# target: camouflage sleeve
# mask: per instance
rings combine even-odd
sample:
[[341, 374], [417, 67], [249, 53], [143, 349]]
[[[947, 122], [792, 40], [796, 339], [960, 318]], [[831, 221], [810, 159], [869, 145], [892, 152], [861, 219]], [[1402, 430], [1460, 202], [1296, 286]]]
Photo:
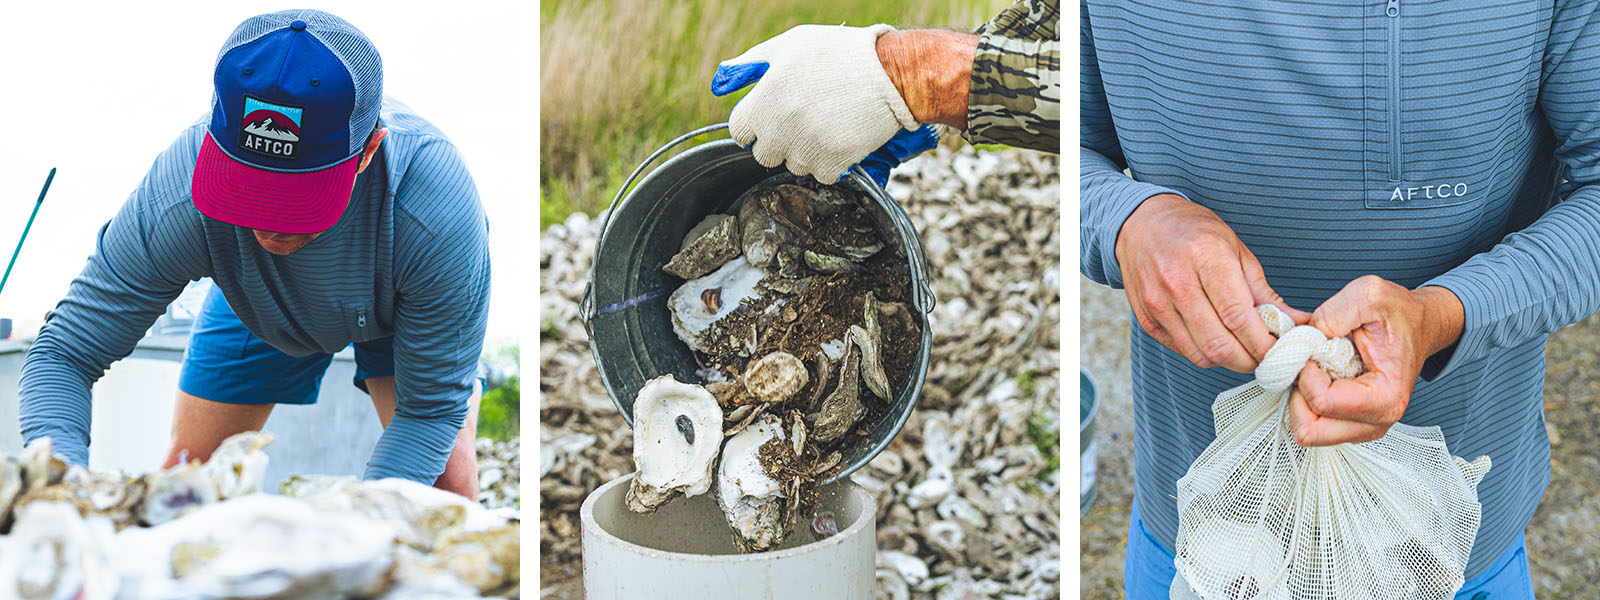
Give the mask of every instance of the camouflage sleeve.
[[968, 101], [967, 128], [962, 137], [972, 143], [992, 143], [1052, 152], [1060, 152], [1060, 42], [1058, 34], [1059, 9], [1057, 0], [1018, 0], [1015, 4], [975, 31], [981, 36], [972, 69]]

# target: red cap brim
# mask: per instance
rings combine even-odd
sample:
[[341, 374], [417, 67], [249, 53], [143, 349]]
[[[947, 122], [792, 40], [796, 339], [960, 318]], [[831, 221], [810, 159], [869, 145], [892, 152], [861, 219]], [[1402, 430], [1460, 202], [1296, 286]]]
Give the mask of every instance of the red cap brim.
[[192, 181], [192, 195], [195, 206], [202, 214], [222, 222], [245, 228], [288, 234], [306, 234], [322, 232], [333, 226], [347, 207], [361, 158], [360, 154], [322, 170], [288, 173], [263, 170], [235, 160], [220, 149], [208, 132], [198, 156]]

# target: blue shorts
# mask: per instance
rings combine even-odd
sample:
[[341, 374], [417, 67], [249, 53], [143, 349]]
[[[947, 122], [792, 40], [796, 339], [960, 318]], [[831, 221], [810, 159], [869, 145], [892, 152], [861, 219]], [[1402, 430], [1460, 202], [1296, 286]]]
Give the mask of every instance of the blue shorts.
[[[247, 329], [228, 305], [221, 292], [213, 286], [208, 294], [193, 326], [181, 369], [179, 387], [183, 392], [212, 401], [235, 404], [315, 404], [323, 375], [332, 360], [333, 354], [316, 353], [301, 357], [292, 357], [266, 343]], [[391, 336], [371, 341], [353, 344], [356, 367], [353, 383], [365, 392], [365, 379], [394, 375], [393, 336]]]
[[[1131, 519], [1124, 569], [1124, 583], [1127, 600], [1168, 600], [1171, 584], [1176, 575], [1175, 554], [1162, 545], [1144, 525], [1135, 504]], [[1524, 536], [1519, 534], [1518, 539], [1487, 570], [1465, 583], [1455, 596], [1454, 600], [1533, 600], [1534, 595]]]

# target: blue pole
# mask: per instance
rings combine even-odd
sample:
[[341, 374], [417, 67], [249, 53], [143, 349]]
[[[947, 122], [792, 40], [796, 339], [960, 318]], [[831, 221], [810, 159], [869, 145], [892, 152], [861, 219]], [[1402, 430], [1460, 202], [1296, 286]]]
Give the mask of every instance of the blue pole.
[[30, 230], [38, 211], [56, 173], [56, 168], [52, 168], [48, 175], [27, 223], [21, 237], [7, 267], [3, 277], [0, 277], [0, 290], [3, 290], [6, 282], [19, 255], [23, 244]]

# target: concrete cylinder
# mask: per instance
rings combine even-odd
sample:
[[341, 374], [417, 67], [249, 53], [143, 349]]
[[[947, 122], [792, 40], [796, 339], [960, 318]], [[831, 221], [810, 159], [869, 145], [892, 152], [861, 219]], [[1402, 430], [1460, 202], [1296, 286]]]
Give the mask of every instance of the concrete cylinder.
[[581, 507], [584, 597], [593, 600], [760, 598], [772, 600], [873, 599], [875, 580], [875, 509], [872, 499], [857, 486], [843, 481], [819, 488], [819, 512], [833, 513], [839, 528], [838, 534], [818, 540], [808, 521], [799, 523], [778, 550], [742, 555], [734, 548], [728, 526], [711, 492], [690, 498], [676, 497], [649, 516], [629, 511], [624, 499], [632, 478], [631, 474], [607, 483], [588, 496]]

